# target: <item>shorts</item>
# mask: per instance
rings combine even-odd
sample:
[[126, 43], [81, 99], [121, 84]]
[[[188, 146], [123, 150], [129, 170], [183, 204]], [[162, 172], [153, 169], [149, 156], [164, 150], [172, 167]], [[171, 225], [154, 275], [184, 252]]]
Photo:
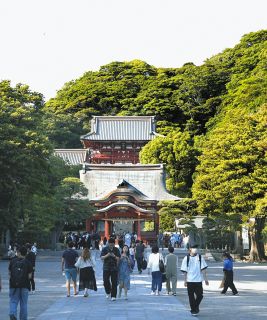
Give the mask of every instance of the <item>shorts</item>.
[[70, 281], [72, 279], [75, 283], [76, 281], [77, 276], [77, 272], [76, 268], [71, 268], [69, 269], [65, 269], [65, 273], [66, 281]]

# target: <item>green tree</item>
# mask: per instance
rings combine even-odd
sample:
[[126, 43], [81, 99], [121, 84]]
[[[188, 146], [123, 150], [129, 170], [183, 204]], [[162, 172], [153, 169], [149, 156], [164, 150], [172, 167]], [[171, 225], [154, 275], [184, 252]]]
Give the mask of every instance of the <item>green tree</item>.
[[158, 137], [150, 142], [145, 146], [143, 148], [140, 154], [142, 164], [143, 163], [166, 163], [167, 177], [166, 184], [168, 190], [177, 194], [180, 196], [185, 196], [190, 197], [191, 193], [192, 179], [192, 175], [195, 169], [197, 162], [197, 156], [198, 152], [194, 145], [194, 139], [191, 138], [188, 132], [181, 132], [180, 129], [171, 131], [166, 137]]
[[0, 214], [1, 224], [0, 228], [5, 229], [15, 230], [24, 218], [24, 208], [33, 193], [43, 191], [43, 180], [47, 170], [47, 159], [52, 151], [51, 145], [48, 139], [42, 132], [41, 117], [41, 109], [44, 103], [42, 94], [30, 91], [28, 86], [19, 84], [12, 88], [9, 81], [2, 81], [0, 84], [0, 182]]
[[175, 219], [179, 219], [183, 218], [185, 220], [183, 224], [191, 224], [192, 220], [193, 217], [197, 214], [196, 209], [196, 201], [189, 199], [183, 198], [185, 199], [183, 199], [179, 201], [161, 201], [159, 204], [159, 208], [160, 208], [158, 213], [160, 218], [160, 229], [162, 230], [171, 232], [176, 230], [175, 221]]
[[51, 157], [49, 160], [49, 171], [47, 172], [46, 187], [46, 192], [42, 194], [34, 194], [31, 202], [28, 202], [28, 207], [24, 210], [27, 214], [25, 219], [24, 232], [27, 235], [34, 233], [35, 235], [41, 232], [50, 235], [50, 239], [52, 247], [55, 248], [65, 224], [77, 224], [83, 221], [91, 215], [94, 211], [90, 205], [87, 196], [87, 190], [80, 181], [78, 177], [73, 175], [78, 173], [78, 167], [68, 166], [63, 160], [57, 157]]
[[267, 109], [265, 104], [258, 111], [249, 114], [244, 110], [237, 108], [228, 112], [221, 123], [214, 129], [210, 133], [203, 147], [202, 154], [199, 158], [200, 163], [197, 168], [197, 172], [192, 190], [194, 199], [198, 201], [198, 210], [203, 214], [210, 216], [218, 216], [222, 214], [233, 215], [239, 215], [244, 223], [253, 218], [255, 222], [251, 227], [250, 231], [252, 248], [251, 260], [256, 260], [264, 258], [264, 253], [261, 249], [258, 241], [257, 241], [262, 230], [262, 218], [256, 214], [256, 202], [263, 198], [266, 192], [267, 173], [266, 172], [266, 142], [267, 137], [266, 129]]

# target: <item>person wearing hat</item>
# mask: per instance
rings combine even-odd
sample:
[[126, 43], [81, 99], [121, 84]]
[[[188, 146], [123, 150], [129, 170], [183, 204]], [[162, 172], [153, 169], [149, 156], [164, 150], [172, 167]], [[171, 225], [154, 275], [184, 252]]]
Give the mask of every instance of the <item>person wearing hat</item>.
[[207, 267], [208, 267], [203, 257], [198, 252], [198, 245], [191, 245], [189, 249], [189, 254], [183, 258], [181, 266], [181, 270], [184, 274], [185, 278], [184, 282], [184, 286], [187, 287], [189, 302], [191, 309], [191, 314], [195, 317], [199, 312], [199, 306], [203, 298], [203, 288], [202, 283], [204, 278], [206, 285], [209, 285], [206, 272]]

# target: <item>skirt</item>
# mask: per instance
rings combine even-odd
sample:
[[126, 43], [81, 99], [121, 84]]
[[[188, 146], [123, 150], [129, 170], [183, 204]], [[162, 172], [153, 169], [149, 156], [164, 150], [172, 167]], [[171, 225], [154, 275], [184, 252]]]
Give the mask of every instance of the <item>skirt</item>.
[[97, 291], [97, 289], [95, 275], [94, 271], [92, 267], [86, 267], [80, 269], [79, 283], [79, 291], [81, 291], [85, 289], [86, 288], [92, 290]]

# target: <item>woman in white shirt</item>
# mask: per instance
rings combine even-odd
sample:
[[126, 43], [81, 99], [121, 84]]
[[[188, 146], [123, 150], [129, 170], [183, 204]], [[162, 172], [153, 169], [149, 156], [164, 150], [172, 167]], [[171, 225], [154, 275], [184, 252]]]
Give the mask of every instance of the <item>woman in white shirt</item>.
[[162, 289], [162, 274], [159, 268], [159, 261], [164, 259], [163, 258], [162, 256], [159, 252], [159, 250], [158, 246], [153, 246], [152, 248], [152, 252], [149, 257], [148, 264], [147, 269], [148, 267], [148, 272], [150, 275], [150, 270], [152, 275], [151, 295], [160, 295], [160, 293]]
[[88, 297], [88, 289], [92, 290], [97, 291], [97, 289], [95, 275], [94, 268], [95, 270], [95, 262], [92, 258], [90, 250], [88, 248], [84, 248], [81, 255], [78, 260], [75, 264], [75, 267], [79, 269], [80, 270], [79, 285], [79, 291], [84, 290], [84, 297]]

